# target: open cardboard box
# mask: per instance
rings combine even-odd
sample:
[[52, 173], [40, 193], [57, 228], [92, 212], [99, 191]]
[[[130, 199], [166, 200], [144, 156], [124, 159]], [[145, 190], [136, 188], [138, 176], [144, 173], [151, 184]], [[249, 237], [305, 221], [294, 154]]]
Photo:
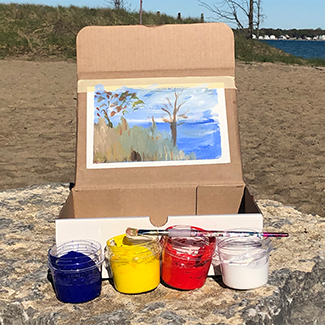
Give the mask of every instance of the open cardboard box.
[[[74, 239], [90, 238], [99, 240], [104, 246], [107, 239], [124, 232], [126, 227], [163, 227], [180, 222], [210, 229], [225, 229], [242, 227], [262, 230], [262, 216], [243, 181], [236, 102], [234, 44], [233, 33], [227, 25], [220, 23], [154, 26], [133, 26], [87, 27], [80, 31], [77, 38], [78, 110], [76, 174], [75, 184], [56, 222], [56, 242]], [[110, 161], [100, 153], [101, 160], [94, 157], [98, 149], [98, 132], [94, 124], [99, 124], [98, 115], [104, 122], [103, 107], [109, 114], [115, 109], [114, 117], [110, 114], [101, 128], [108, 128], [107, 124], [115, 118], [124, 117], [128, 124], [115, 120], [114, 128], [120, 123], [120, 132], [130, 132], [131, 124], [129, 114], [122, 115], [125, 107], [120, 106], [120, 111], [114, 108], [117, 104], [100, 98], [108, 94], [113, 94], [126, 85], [131, 89], [138, 89], [136, 100], [143, 99], [144, 93], [153, 97], [163, 89], [178, 89], [162, 104], [160, 112], [146, 108], [140, 103], [139, 121], [145, 109], [153, 124], [148, 124], [148, 129], [159, 122], [171, 125], [173, 109], [178, 108], [178, 118], [186, 124], [184, 116], [193, 121], [194, 112], [202, 112], [196, 114], [198, 123], [202, 123], [202, 116], [216, 124], [212, 133], [219, 132], [217, 138], [209, 138], [209, 158], [180, 159], [161, 161], [144, 160], [144, 155], [138, 149], [134, 150], [129, 162], [119, 158]], [[213, 108], [204, 107], [207, 103], [193, 91], [195, 87], [210, 92], [217, 88], [219, 107]], [[135, 111], [134, 100], [129, 100], [128, 113]], [[210, 159], [217, 146], [220, 154]], [[182, 105], [179, 109], [176, 103], [177, 98]], [[197, 101], [189, 107], [192, 99]], [[197, 106], [201, 101], [203, 107]]]

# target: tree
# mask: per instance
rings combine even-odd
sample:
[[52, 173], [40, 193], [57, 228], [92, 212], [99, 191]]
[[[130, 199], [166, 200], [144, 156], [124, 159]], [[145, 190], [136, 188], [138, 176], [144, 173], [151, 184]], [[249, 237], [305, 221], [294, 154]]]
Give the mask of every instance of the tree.
[[128, 90], [121, 93], [106, 91], [101, 92], [96, 92], [94, 97], [95, 97], [97, 116], [102, 117], [103, 116], [109, 128], [113, 128], [113, 124], [110, 117], [116, 116], [114, 115], [121, 113], [123, 117], [125, 113], [128, 113], [127, 109], [132, 108], [130, 109], [135, 110], [144, 105], [144, 102], [137, 97], [136, 93], [133, 93]]
[[125, 7], [125, 5], [126, 1], [124, 0], [110, 0], [109, 3], [115, 7], [113, 8], [117, 10], [124, 9]]
[[163, 121], [170, 124], [171, 135], [172, 137], [173, 145], [176, 146], [177, 138], [177, 126], [178, 126], [184, 123], [185, 122], [177, 122], [181, 119], [188, 119], [187, 115], [186, 115], [188, 111], [182, 114], [178, 114], [181, 107], [185, 102], [183, 102], [179, 104], [178, 102], [182, 92], [177, 93], [176, 89], [174, 93], [175, 99], [173, 105], [171, 101], [167, 96], [165, 103], [164, 101], [164, 107], [160, 109], [162, 110], [168, 114], [168, 118], [162, 118]]
[[[261, 12], [261, 0], [223, 0], [214, 4], [210, 5], [203, 0], [198, 0], [199, 4], [204, 7], [216, 15], [216, 18], [229, 23], [235, 23], [238, 29], [242, 30], [247, 38], [252, 38], [254, 27], [258, 22], [258, 27], [262, 19]], [[257, 12], [257, 21], [254, 21], [254, 11]]]
[[260, 35], [260, 26], [263, 21], [264, 21], [265, 15], [263, 14], [262, 7], [262, 0], [256, 0], [255, 3], [255, 13], [256, 19], [255, 23], [256, 35], [258, 39]]

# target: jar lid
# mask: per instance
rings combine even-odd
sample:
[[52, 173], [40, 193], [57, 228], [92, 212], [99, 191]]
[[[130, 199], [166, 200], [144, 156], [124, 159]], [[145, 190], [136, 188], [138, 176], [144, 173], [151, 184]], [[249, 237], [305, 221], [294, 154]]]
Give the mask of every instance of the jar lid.
[[265, 249], [269, 246], [270, 242], [270, 238], [265, 238], [250, 236], [252, 237], [228, 237], [219, 241], [218, 244], [219, 249], [226, 250], [237, 250], [239, 249], [244, 250]]
[[219, 256], [219, 260], [223, 263], [232, 263], [244, 265], [247, 265], [264, 257], [267, 256], [272, 249], [273, 248], [271, 243], [270, 238], [251, 237], [229, 237], [222, 240], [218, 243], [217, 250]]
[[[169, 254], [178, 258], [189, 260], [204, 260], [211, 259], [214, 252], [215, 251], [216, 239], [215, 237], [209, 237], [205, 236], [199, 237], [173, 237], [163, 236], [161, 239], [161, 245], [163, 250]], [[173, 229], [178, 228], [182, 229], [185, 227], [197, 230], [204, 230], [198, 227], [188, 226], [173, 226], [166, 229]]]

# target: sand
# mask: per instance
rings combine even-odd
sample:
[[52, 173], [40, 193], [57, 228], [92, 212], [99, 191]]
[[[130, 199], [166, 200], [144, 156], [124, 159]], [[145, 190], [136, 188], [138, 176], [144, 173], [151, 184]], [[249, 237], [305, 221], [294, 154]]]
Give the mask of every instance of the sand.
[[[244, 180], [256, 199], [272, 199], [297, 208], [303, 212], [325, 215], [325, 68], [305, 67], [266, 63], [247, 64], [236, 62], [236, 83], [238, 90], [238, 111], [242, 153]], [[0, 62], [0, 114], [1, 118], [0, 139], [0, 190], [50, 182], [74, 182], [76, 114], [76, 63], [47, 61], [37, 62], [5, 59]]]

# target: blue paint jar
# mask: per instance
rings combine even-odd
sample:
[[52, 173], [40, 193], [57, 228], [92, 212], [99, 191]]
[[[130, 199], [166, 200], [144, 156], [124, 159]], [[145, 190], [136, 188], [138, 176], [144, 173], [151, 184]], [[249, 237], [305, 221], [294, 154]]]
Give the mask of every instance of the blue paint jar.
[[102, 278], [101, 276], [102, 264], [104, 259], [100, 243], [94, 241], [82, 240], [75, 240], [55, 245], [48, 251], [48, 264], [52, 277], [56, 295], [60, 301], [68, 303], [80, 303], [92, 300], [100, 295]]

